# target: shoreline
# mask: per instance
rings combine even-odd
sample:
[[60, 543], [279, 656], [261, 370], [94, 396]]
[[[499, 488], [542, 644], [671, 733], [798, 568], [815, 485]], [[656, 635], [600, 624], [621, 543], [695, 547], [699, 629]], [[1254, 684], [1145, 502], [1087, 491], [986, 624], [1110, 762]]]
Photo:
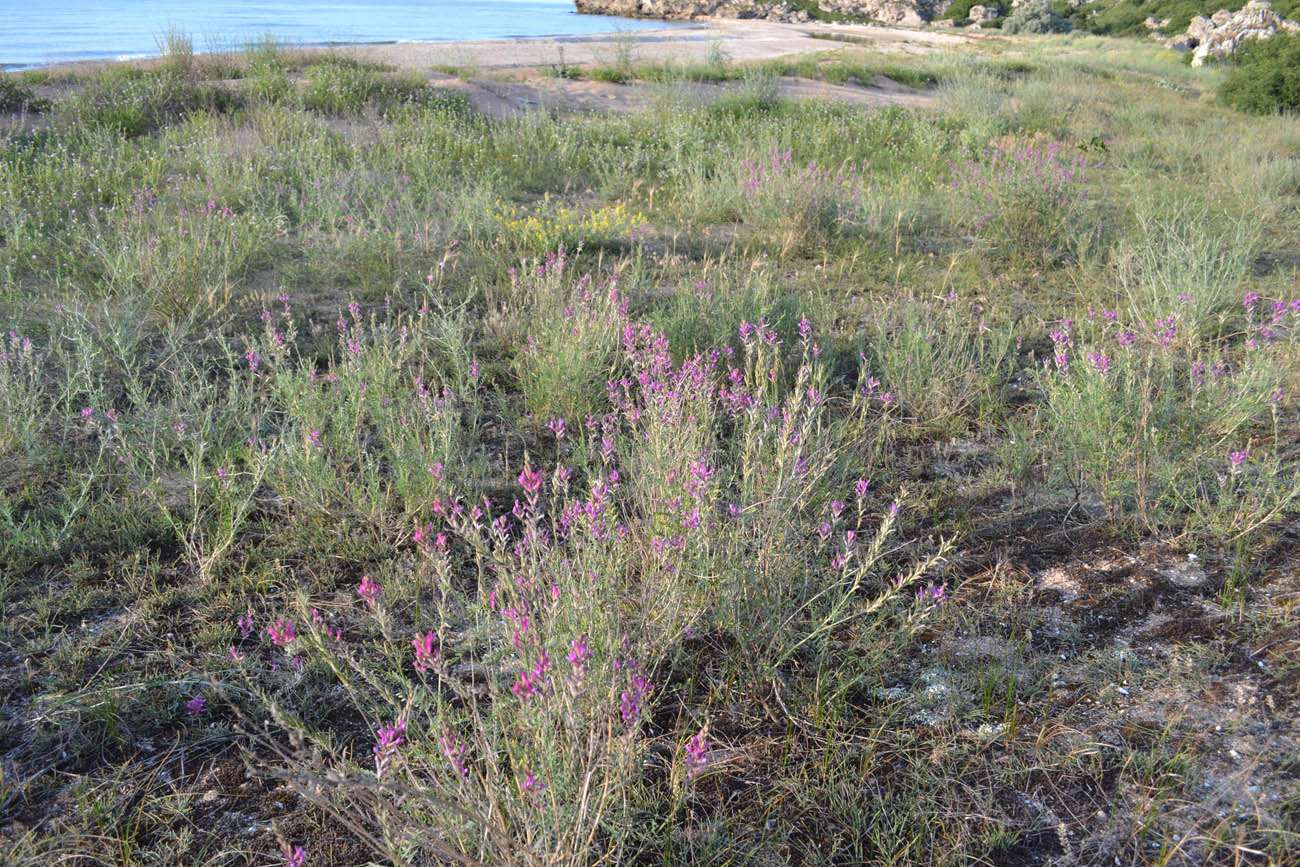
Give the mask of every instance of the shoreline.
[[[608, 63], [629, 53], [633, 62], [695, 61], [721, 49], [731, 61], [750, 62], [846, 47], [825, 34], [853, 37], [854, 44], [882, 51], [920, 53], [972, 43], [979, 36], [949, 29], [922, 28], [821, 22], [789, 23], [724, 18], [682, 23], [665, 22], [663, 27], [603, 33], [516, 37], [485, 40], [427, 40], [309, 44], [285, 43], [286, 50], [339, 54], [391, 65], [400, 71], [428, 71], [436, 65], [459, 65], [490, 71]], [[161, 54], [141, 57], [87, 58], [32, 65], [0, 65], [0, 72], [77, 70], [122, 63], [150, 66], [163, 60]], [[195, 58], [238, 55], [237, 51], [195, 52]]]

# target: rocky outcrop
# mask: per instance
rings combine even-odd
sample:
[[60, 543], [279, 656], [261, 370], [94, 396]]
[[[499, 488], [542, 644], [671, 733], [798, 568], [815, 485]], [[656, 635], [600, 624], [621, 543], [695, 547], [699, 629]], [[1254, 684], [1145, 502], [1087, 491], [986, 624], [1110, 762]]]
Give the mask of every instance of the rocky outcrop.
[[981, 5], [975, 5], [970, 7], [967, 16], [972, 23], [979, 24], [996, 20], [999, 16], [999, 10], [995, 7], [988, 7]]
[[804, 10], [795, 10], [783, 3], [748, 2], [744, 0], [574, 0], [578, 13], [673, 20], [699, 20], [713, 18], [757, 19], [786, 22], [801, 22], [810, 19]]
[[1248, 40], [1269, 38], [1278, 33], [1300, 33], [1300, 23], [1284, 19], [1272, 10], [1268, 0], [1252, 0], [1236, 13], [1221, 9], [1209, 17], [1197, 16], [1192, 18], [1186, 32], [1175, 36], [1165, 42], [1165, 47], [1179, 51], [1193, 51], [1192, 66], [1202, 66], [1207, 59], [1219, 59], [1229, 56]]
[[[801, 8], [794, 8], [782, 2], [770, 3], [752, 0], [574, 0], [578, 13], [675, 20], [699, 20], [713, 18], [759, 19], [784, 22], [804, 22], [809, 20], [808, 12]], [[887, 24], [918, 26], [933, 17], [934, 4], [927, 0], [821, 0], [818, 5], [824, 11], [852, 18], [867, 18]]]

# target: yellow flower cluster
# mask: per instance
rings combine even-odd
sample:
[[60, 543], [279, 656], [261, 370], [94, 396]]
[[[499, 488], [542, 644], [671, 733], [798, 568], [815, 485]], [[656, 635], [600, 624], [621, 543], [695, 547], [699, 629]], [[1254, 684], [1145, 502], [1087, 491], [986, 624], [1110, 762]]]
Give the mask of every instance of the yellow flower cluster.
[[562, 244], [570, 249], [580, 242], [590, 245], [624, 238], [634, 229], [646, 221], [641, 213], [630, 213], [622, 203], [591, 210], [579, 207], [555, 206], [548, 197], [542, 200], [533, 214], [526, 213], [514, 205], [503, 204], [492, 213], [502, 234], [520, 248], [541, 252], [553, 250]]

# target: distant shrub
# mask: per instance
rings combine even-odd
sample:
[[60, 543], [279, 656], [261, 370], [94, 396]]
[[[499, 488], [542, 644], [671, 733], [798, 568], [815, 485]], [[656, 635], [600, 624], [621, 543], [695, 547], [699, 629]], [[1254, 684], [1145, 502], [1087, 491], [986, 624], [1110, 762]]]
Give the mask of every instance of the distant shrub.
[[24, 85], [18, 78], [5, 74], [0, 74], [0, 111], [7, 112], [33, 111], [37, 112], [45, 110], [49, 105], [48, 100], [38, 99], [29, 88]]
[[75, 93], [62, 107], [65, 119], [76, 125], [109, 127], [128, 137], [143, 135], [196, 112], [203, 111], [226, 113], [238, 107], [242, 101], [239, 93], [223, 87], [197, 84], [167, 72], [148, 72], [132, 67], [119, 67]]
[[982, 5], [988, 8], [996, 8], [1001, 16], [1005, 16], [1010, 9], [1010, 0], [955, 0], [942, 14], [941, 18], [960, 22], [969, 19], [969, 10], [976, 5]]
[[1048, 34], [1068, 32], [1074, 28], [1071, 22], [1057, 13], [1052, 7], [1049, 0], [1027, 0], [1022, 5], [1014, 9], [1005, 21], [1002, 30], [1010, 34]]
[[590, 68], [587, 73], [591, 79], [608, 83], [623, 84], [631, 82], [635, 79], [635, 73], [629, 68], [612, 66]]
[[740, 85], [730, 91], [710, 105], [708, 110], [711, 117], [736, 119], [746, 117], [773, 113], [787, 104], [779, 92], [776, 78], [764, 69], [752, 67], [743, 71]]
[[828, 81], [841, 86], [853, 80], [864, 86], [872, 85], [876, 76], [883, 76], [901, 84], [918, 89], [922, 89], [939, 84], [939, 77], [933, 70], [913, 68], [896, 64], [865, 61], [837, 61], [820, 67], [817, 71]]
[[371, 67], [345, 59], [331, 59], [314, 65], [307, 69], [307, 85], [303, 95], [303, 103], [306, 108], [328, 114], [343, 115], [358, 115], [371, 106], [382, 113], [402, 105], [426, 104], [437, 99], [424, 80], [417, 77], [407, 78], [393, 78], [384, 76]]
[[49, 69], [42, 68], [40, 69], [31, 69], [23, 70], [18, 73], [18, 79], [23, 85], [32, 86], [42, 85], [50, 82], [52, 76]]
[[1249, 41], [1239, 52], [1236, 59], [1238, 64], [1220, 86], [1219, 95], [1225, 102], [1242, 111], [1253, 114], [1269, 114], [1300, 109], [1300, 35], [1279, 35], [1269, 39]]
[[164, 70], [179, 78], [193, 78], [195, 73], [194, 45], [192, 36], [183, 29], [175, 26], [169, 26], [165, 31], [156, 37], [155, 42], [162, 60], [162, 66]]

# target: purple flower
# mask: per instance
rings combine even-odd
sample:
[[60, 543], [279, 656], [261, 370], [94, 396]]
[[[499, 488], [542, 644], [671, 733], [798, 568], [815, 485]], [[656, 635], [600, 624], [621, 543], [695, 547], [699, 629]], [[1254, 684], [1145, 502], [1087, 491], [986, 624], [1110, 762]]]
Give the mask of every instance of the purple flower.
[[383, 727], [377, 733], [376, 743], [373, 749], [375, 760], [377, 779], [382, 778], [391, 760], [396, 754], [399, 746], [404, 743], [403, 735], [406, 729], [406, 723], [402, 717], [398, 717], [394, 724]]
[[286, 867], [302, 867], [305, 863], [305, 852], [301, 846], [293, 846], [292, 848], [287, 844], [282, 844], [281, 851]]
[[565, 421], [561, 416], [548, 423], [548, 428], [552, 430], [558, 440], [564, 437], [566, 429], [565, 425]]
[[1247, 458], [1249, 453], [1247, 449], [1242, 451], [1235, 451], [1229, 454], [1229, 460], [1234, 470], [1240, 468]]
[[566, 656], [567, 661], [572, 665], [575, 670], [580, 673], [583, 669], [587, 661], [591, 658], [593, 654], [588, 645], [588, 638], [585, 634], [583, 637], [571, 640], [571, 650]]
[[202, 714], [205, 708], [205, 699], [200, 696], [196, 696], [189, 701], [186, 705], [188, 716], [196, 716]]
[[525, 702], [531, 697], [539, 691], [539, 683], [533, 671], [525, 670], [520, 672], [515, 683], [511, 686], [511, 691], [521, 702]]
[[708, 762], [708, 753], [711, 745], [707, 735], [707, 725], [687, 742], [683, 763], [688, 779], [693, 779], [703, 771]]
[[466, 746], [458, 741], [454, 732], [449, 730], [446, 735], [440, 737], [439, 742], [454, 772], [460, 776], [467, 776], [469, 772], [464, 760], [467, 752]]
[[869, 488], [870, 480], [866, 478], [859, 478], [855, 485], [855, 492], [858, 498], [863, 498], [867, 495]]
[[924, 602], [936, 605], [940, 604], [947, 600], [946, 584], [942, 584], [936, 585], [932, 583], [926, 586], [928, 587], [918, 589], [916, 596], [917, 602]]
[[624, 724], [630, 725], [636, 721], [642, 711], [645, 698], [651, 693], [651, 686], [648, 680], [639, 670], [635, 662], [626, 664], [631, 670], [630, 681], [631, 679], [630, 689], [622, 692], [620, 696], [620, 710]]
[[533, 470], [526, 459], [525, 465], [518, 477], [518, 481], [530, 500], [535, 500], [537, 495], [542, 485], [542, 478], [540, 473]]
[[437, 645], [437, 636], [435, 632], [430, 631], [423, 636], [417, 636], [411, 640], [415, 654], [414, 667], [420, 674], [437, 665], [440, 655], [440, 649]]
[[376, 604], [380, 597], [382, 589], [381, 585], [377, 583], [368, 575], [364, 575], [357, 591], [358, 595], [368, 604], [372, 605]]
[[286, 618], [276, 619], [275, 623], [267, 627], [266, 632], [276, 646], [283, 646], [292, 643], [296, 637], [293, 620]]
[[698, 506], [695, 506], [690, 514], [683, 513], [683, 517], [680, 523], [683, 528], [688, 529], [698, 529], [700, 522], [700, 514]]
[[519, 782], [519, 788], [524, 795], [532, 795], [539, 794], [546, 789], [546, 783], [538, 781], [531, 770], [526, 770], [525, 774]]

